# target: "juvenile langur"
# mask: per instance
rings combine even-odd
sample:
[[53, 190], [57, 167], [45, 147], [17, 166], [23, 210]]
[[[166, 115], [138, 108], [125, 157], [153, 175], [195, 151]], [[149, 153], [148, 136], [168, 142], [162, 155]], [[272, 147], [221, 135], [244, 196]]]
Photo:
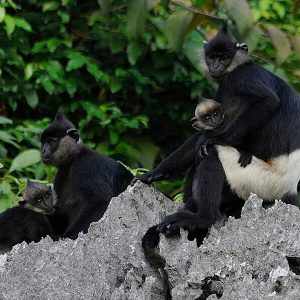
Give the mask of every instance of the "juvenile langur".
[[37, 242], [48, 235], [53, 238], [55, 238], [53, 231], [47, 216], [53, 214], [56, 201], [56, 196], [54, 191], [46, 185], [38, 183], [32, 182], [28, 180], [26, 188], [23, 195], [23, 199], [19, 202], [19, 206], [8, 209], [0, 214], [0, 225], [1, 229], [0, 234], [0, 255], [11, 250], [13, 246], [24, 241], [28, 243], [33, 241]]
[[45, 164], [56, 166], [58, 169], [54, 182], [54, 188], [57, 194], [58, 201], [56, 211], [51, 221], [57, 234], [63, 237], [76, 238], [81, 231], [86, 233], [91, 223], [100, 219], [106, 210], [111, 198], [118, 195], [125, 190], [132, 180], [133, 176], [125, 167], [113, 159], [100, 154], [84, 145], [79, 138], [79, 134], [74, 125], [59, 111], [56, 115], [54, 120], [43, 132], [41, 138], [41, 154], [42, 160]]
[[[214, 99], [220, 103], [230, 123], [221, 133], [207, 139], [201, 132], [195, 134], [178, 149], [157, 166], [154, 170], [148, 172], [137, 178], [146, 183], [171, 177], [190, 168], [193, 172], [191, 177], [198, 179], [186, 186], [184, 200], [184, 209], [172, 215], [166, 217], [158, 226], [159, 232], [175, 232], [180, 227], [193, 231], [206, 231], [213, 224], [221, 218], [221, 206], [228, 201], [233, 204], [238, 199], [247, 199], [251, 191], [266, 200], [280, 199], [285, 203], [299, 206], [297, 198], [297, 185], [300, 179], [300, 99], [296, 92], [289, 85], [272, 73], [259, 65], [251, 61], [247, 53], [247, 45], [238, 43], [227, 28], [225, 23], [214, 38], [204, 45], [202, 53], [202, 66], [219, 85]], [[239, 155], [238, 148], [244, 149], [253, 155], [252, 162], [245, 169], [238, 164]], [[199, 148], [211, 150], [202, 152], [210, 153], [205, 159], [199, 160], [195, 165], [195, 159]], [[226, 192], [232, 197], [224, 197], [224, 187], [229, 186]]]
[[[198, 103], [195, 110], [195, 116], [191, 119], [193, 127], [197, 130], [203, 131], [203, 133], [207, 138], [215, 136], [220, 133], [225, 129], [225, 125], [226, 115], [223, 109], [221, 104], [212, 99], [202, 98], [204, 97], [198, 97]], [[252, 159], [252, 155], [245, 151], [239, 149], [240, 156], [238, 162], [242, 167], [246, 167], [249, 163], [250, 164]], [[204, 156], [208, 155], [206, 147], [202, 146], [200, 150], [202, 156], [204, 151]]]

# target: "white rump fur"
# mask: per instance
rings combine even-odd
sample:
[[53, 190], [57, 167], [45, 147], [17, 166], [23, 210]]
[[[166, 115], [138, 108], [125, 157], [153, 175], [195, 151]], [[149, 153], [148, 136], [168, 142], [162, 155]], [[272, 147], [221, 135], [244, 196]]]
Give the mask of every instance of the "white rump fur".
[[251, 192], [256, 194], [263, 199], [267, 200], [280, 199], [286, 194], [297, 194], [297, 185], [300, 178], [300, 149], [293, 152], [288, 155], [281, 155], [271, 159], [271, 165], [253, 156], [252, 163], [243, 168], [237, 163], [240, 155], [236, 148], [228, 146], [223, 146], [217, 145], [216, 147], [218, 152], [219, 158], [223, 166], [227, 180], [232, 190], [241, 198], [247, 200]]

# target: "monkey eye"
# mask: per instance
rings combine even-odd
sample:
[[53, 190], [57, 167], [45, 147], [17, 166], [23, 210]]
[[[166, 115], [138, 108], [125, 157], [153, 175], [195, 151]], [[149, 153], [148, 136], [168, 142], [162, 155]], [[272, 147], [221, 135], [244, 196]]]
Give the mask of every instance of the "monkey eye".
[[43, 201], [43, 197], [37, 197], [36, 199], [37, 203], [41, 203]]
[[51, 193], [47, 192], [44, 197], [47, 198], [51, 195], [49, 194]]
[[214, 112], [213, 115], [216, 116], [219, 114], [216, 112]]
[[208, 120], [212, 117], [208, 116], [205, 116], [205, 120], [209, 121]]

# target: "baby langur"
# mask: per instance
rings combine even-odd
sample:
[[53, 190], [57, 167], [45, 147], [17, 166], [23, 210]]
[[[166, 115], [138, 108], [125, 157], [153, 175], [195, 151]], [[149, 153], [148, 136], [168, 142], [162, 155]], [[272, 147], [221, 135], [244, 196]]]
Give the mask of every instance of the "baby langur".
[[[220, 103], [219, 103], [212, 99], [202, 98], [204, 97], [199, 97], [197, 106], [195, 110], [195, 117], [191, 118], [192, 126], [197, 130], [203, 130], [208, 137], [214, 136], [222, 132], [225, 128], [225, 122], [227, 119], [227, 117]], [[252, 159], [252, 155], [245, 151], [239, 149], [240, 156], [238, 162], [241, 166], [245, 168], [249, 164], [251, 163]]]
[[55, 237], [47, 216], [53, 213], [56, 202], [56, 196], [52, 188], [44, 184], [32, 182], [28, 180], [26, 188], [24, 192], [22, 201], [19, 201], [19, 206], [14, 207], [7, 210], [0, 214], [0, 225], [1, 229], [0, 234], [0, 255], [11, 250], [13, 246], [24, 241], [28, 243], [33, 241], [37, 242], [48, 235], [54, 239]]

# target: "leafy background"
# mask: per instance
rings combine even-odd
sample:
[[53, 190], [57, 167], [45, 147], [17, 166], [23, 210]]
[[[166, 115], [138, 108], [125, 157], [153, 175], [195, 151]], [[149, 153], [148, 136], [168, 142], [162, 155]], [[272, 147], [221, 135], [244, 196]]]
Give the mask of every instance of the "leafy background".
[[[213, 97], [215, 86], [198, 68], [198, 51], [205, 41], [214, 35], [222, 19], [229, 19], [230, 26], [239, 40], [248, 43], [252, 58], [285, 80], [300, 91], [299, 79], [300, 75], [300, 1], [242, 0], [209, 1], [201, 0], [97, 0], [52, 0], [0, 0], [0, 161], [0, 210], [14, 205], [20, 196], [28, 177], [43, 182], [52, 182], [55, 172], [54, 168], [41, 165], [39, 151], [39, 135], [53, 117], [60, 106], [80, 130], [82, 138], [87, 145], [122, 162], [136, 172], [142, 168], [150, 169], [182, 143], [193, 131], [189, 121], [193, 114], [197, 96], [201, 94]], [[160, 183], [158, 188], [178, 198], [182, 189], [182, 179]]]

